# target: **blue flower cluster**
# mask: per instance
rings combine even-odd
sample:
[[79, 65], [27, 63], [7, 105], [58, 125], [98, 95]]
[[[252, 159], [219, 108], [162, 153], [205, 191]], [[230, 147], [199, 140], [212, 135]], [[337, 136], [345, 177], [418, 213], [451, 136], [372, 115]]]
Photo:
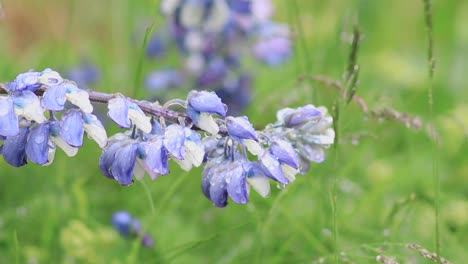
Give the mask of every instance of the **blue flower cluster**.
[[288, 26], [272, 22], [273, 8], [270, 0], [162, 0], [160, 8], [162, 13], [166, 18], [169, 32], [156, 34], [149, 42], [147, 48], [147, 55], [151, 58], [163, 56], [170, 42], [175, 42], [179, 52], [183, 55], [183, 70], [165, 69], [152, 72], [147, 76], [145, 83], [149, 90], [162, 90], [183, 85], [186, 80], [192, 88], [215, 91], [229, 107], [229, 114], [237, 114], [249, 104], [251, 91], [251, 75], [242, 68], [241, 56], [250, 53], [257, 59], [270, 66], [276, 66], [287, 60], [292, 52]]
[[[79, 147], [83, 145], [83, 137], [85, 130], [89, 137], [95, 140], [101, 148], [107, 145], [106, 131], [96, 116], [92, 114], [93, 108], [90, 102], [88, 92], [77, 87], [75, 83], [64, 79], [56, 72], [48, 69], [41, 72], [31, 71], [18, 75], [14, 81], [6, 84], [5, 89], [8, 94], [8, 97], [0, 97], [0, 136], [4, 140], [0, 150], [6, 162], [14, 166], [18, 167], [26, 164], [28, 159], [34, 163], [42, 165], [49, 165], [53, 160], [56, 148], [60, 147], [69, 157], [76, 155]], [[42, 93], [42, 97], [36, 96], [38, 92]], [[46, 118], [45, 110], [49, 110]]]
[[[335, 135], [332, 127], [332, 118], [324, 107], [309, 105], [297, 108], [286, 108], [277, 112], [277, 122], [266, 126], [264, 130], [256, 130], [246, 116], [229, 116], [227, 107], [215, 92], [201, 91], [191, 91], [185, 100], [176, 100], [187, 110], [183, 113], [171, 111], [155, 103], [138, 101], [119, 94], [109, 95], [79, 89], [74, 82], [63, 79], [57, 72], [47, 69], [42, 72], [31, 71], [20, 75], [5, 86], [6, 97], [0, 97], [0, 125], [1, 153], [6, 162], [14, 166], [24, 166], [28, 160], [41, 165], [47, 165], [52, 162], [57, 145], [69, 156], [73, 156], [82, 145], [84, 132], [98, 143], [103, 152], [99, 160], [99, 167], [103, 175], [125, 186], [147, 174], [153, 179], [169, 173], [169, 160], [173, 161], [186, 171], [203, 165], [202, 192], [218, 207], [226, 206], [228, 195], [235, 203], [244, 204], [249, 200], [250, 186], [264, 197], [269, 195], [270, 179], [283, 186], [293, 182], [297, 174], [308, 172], [310, 162], [321, 162], [325, 159], [324, 149], [333, 144]], [[91, 101], [107, 103], [108, 117], [127, 131], [113, 135], [109, 139], [103, 125], [93, 113]]]

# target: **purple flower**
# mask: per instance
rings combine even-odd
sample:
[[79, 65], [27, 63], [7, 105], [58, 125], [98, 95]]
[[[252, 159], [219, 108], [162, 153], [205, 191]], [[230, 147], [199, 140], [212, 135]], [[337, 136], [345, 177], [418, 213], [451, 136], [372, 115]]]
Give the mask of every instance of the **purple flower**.
[[208, 64], [206, 68], [197, 79], [197, 86], [202, 87], [210, 86], [211, 85], [215, 85], [219, 83], [226, 77], [227, 73], [227, 68], [225, 63], [223, 59], [218, 58], [213, 60]]
[[20, 92], [26, 90], [32, 91], [33, 92], [40, 88], [41, 84], [39, 82], [39, 78], [41, 74], [38, 72], [33, 71], [29, 71], [29, 72], [19, 74], [14, 81], [11, 82], [6, 85], [6, 90], [9, 92]]
[[152, 72], [146, 77], [145, 81], [145, 85], [149, 90], [154, 91], [160, 91], [181, 86], [184, 81], [184, 77], [179, 71], [172, 69], [165, 69]]
[[277, 66], [285, 62], [291, 55], [291, 42], [288, 38], [284, 37], [274, 37], [270, 38], [261, 40], [255, 45], [254, 49], [254, 53], [257, 59], [271, 66]]
[[271, 145], [270, 148], [271, 153], [282, 163], [284, 163], [290, 166], [295, 169], [299, 169], [300, 161], [299, 157], [290, 142], [280, 139], [275, 139]]
[[289, 182], [288, 178], [286, 178], [282, 170], [280, 162], [276, 159], [276, 157], [272, 155], [269, 151], [265, 151], [260, 159], [261, 163], [263, 166], [266, 176], [270, 178], [283, 184], [288, 184]]
[[151, 235], [147, 233], [141, 238], [141, 242], [144, 247], [148, 248], [152, 248], [154, 245], [154, 241], [151, 236]]
[[164, 175], [169, 173], [168, 164], [168, 152], [164, 146], [162, 137], [157, 136], [146, 142], [141, 142], [139, 147], [141, 152], [139, 156], [144, 169], [149, 175], [152, 179], [156, 179], [160, 175]]
[[243, 14], [250, 14], [251, 12], [252, 1], [248, 0], [227, 0], [228, 6], [229, 4], [230, 9], [238, 13]]
[[98, 82], [100, 78], [100, 72], [96, 65], [92, 65], [94, 64], [87, 62], [85, 62], [77, 66], [70, 68], [66, 74], [69, 79], [73, 81], [80, 87], [84, 88], [94, 84]]
[[237, 78], [233, 79], [227, 78], [223, 83], [223, 88], [216, 90], [216, 93], [227, 106], [228, 108], [228, 114], [233, 115], [239, 115], [250, 103], [251, 99], [252, 81], [250, 76], [244, 74]]
[[89, 94], [84, 90], [80, 89], [72, 82], [67, 81], [54, 85], [50, 86], [43, 95], [43, 99], [41, 103], [44, 108], [49, 110], [56, 111], [60, 111], [64, 109], [65, 101], [69, 100], [68, 101], [74, 105], [80, 108], [83, 112], [88, 113], [92, 113], [93, 109], [89, 99]]
[[108, 101], [108, 116], [116, 123], [120, 126], [125, 128], [129, 128], [133, 124], [145, 133], [151, 133], [152, 126], [150, 122], [150, 118], [146, 116], [139, 106], [126, 98], [122, 96], [118, 96]]
[[251, 124], [246, 116], [236, 117], [229, 116], [225, 119], [228, 132], [231, 138], [237, 141], [241, 141], [243, 139], [247, 139], [258, 140], [256, 134], [256, 132], [252, 124]]
[[202, 91], [193, 91], [189, 93], [187, 101], [188, 101], [188, 109], [191, 109], [195, 112], [201, 113], [202, 112], [212, 114], [216, 114], [222, 117], [226, 117], [226, 105], [222, 103], [221, 99], [214, 92]]
[[130, 227], [132, 220], [132, 216], [126, 211], [118, 211], [113, 214], [112, 219], [112, 224], [115, 229], [123, 236], [128, 236], [130, 233]]
[[160, 36], [156, 35], [154, 35], [149, 41], [147, 44], [145, 52], [147, 57], [152, 59], [160, 57], [163, 55], [166, 49], [165, 44], [163, 40]]
[[306, 105], [306, 106], [295, 109], [286, 108], [278, 112], [277, 116], [281, 123], [282, 121], [286, 127], [294, 127], [303, 125], [311, 121], [316, 122], [321, 119], [323, 115], [321, 110], [317, 108], [312, 105]]

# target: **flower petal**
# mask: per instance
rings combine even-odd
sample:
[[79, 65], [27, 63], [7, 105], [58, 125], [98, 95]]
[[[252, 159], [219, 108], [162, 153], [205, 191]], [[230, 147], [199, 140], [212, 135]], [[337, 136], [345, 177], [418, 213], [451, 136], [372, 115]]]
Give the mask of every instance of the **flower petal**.
[[289, 180], [285, 177], [281, 169], [280, 163], [269, 151], [265, 151], [260, 160], [265, 169], [265, 174], [272, 179], [284, 184], [288, 184]]
[[66, 97], [69, 102], [78, 107], [85, 113], [92, 113], [93, 109], [93, 106], [92, 106], [90, 101], [88, 92], [84, 90], [78, 88], [72, 83], [67, 83]]
[[251, 162], [247, 171], [247, 176], [246, 180], [251, 187], [260, 195], [265, 198], [269, 196], [270, 192], [270, 180], [267, 176], [266, 178], [262, 165], [257, 162]]
[[55, 85], [48, 88], [44, 93], [42, 99], [41, 105], [46, 109], [54, 111], [60, 111], [64, 109], [64, 107], [66, 100], [66, 86], [62, 84], [58, 85]]
[[222, 103], [221, 99], [217, 96], [215, 92], [201, 91], [193, 91], [189, 93], [187, 101], [188, 101], [188, 106], [199, 112], [204, 112], [212, 114], [217, 114], [222, 117], [226, 117], [226, 105]]
[[240, 204], [244, 204], [248, 202], [248, 192], [246, 178], [246, 173], [243, 166], [242, 162], [234, 162], [230, 167], [226, 175], [227, 189], [228, 194], [235, 203]]
[[164, 175], [169, 173], [168, 164], [168, 158], [167, 151], [163, 145], [163, 141], [161, 137], [157, 137], [156, 139], [147, 143], [145, 147], [146, 149], [146, 156], [144, 161], [151, 170], [159, 174]]
[[137, 153], [137, 144], [133, 143], [128, 143], [130, 144], [125, 145], [118, 150], [115, 155], [115, 158], [112, 164], [111, 171], [114, 177], [122, 186], [126, 186], [132, 184], [132, 178], [134, 171]]
[[14, 108], [13, 101], [9, 98], [0, 98], [0, 135], [8, 137], [17, 135], [19, 133], [18, 118], [15, 113]]
[[198, 119], [195, 123], [199, 128], [213, 135], [214, 135], [218, 134], [219, 130], [219, 127], [210, 114], [202, 112], [201, 114], [200, 112]]
[[164, 136], [164, 145], [168, 152], [176, 158], [180, 160], [184, 159], [185, 154], [186, 150], [184, 144], [185, 138], [185, 134], [184, 127], [177, 125], [174, 124], [167, 127]]
[[129, 105], [127, 100], [123, 97], [118, 97], [111, 99], [108, 103], [108, 110], [109, 108], [108, 116], [116, 123], [120, 126], [122, 127], [129, 128], [131, 125], [128, 113], [129, 111]]
[[15, 79], [13, 82], [8, 83], [6, 89], [9, 91], [21, 91], [28, 90], [33, 92], [40, 88], [41, 84], [39, 82], [39, 78], [40, 72], [30, 71], [28, 72], [19, 74]]
[[142, 110], [134, 103], [131, 102], [127, 105], [129, 105], [128, 116], [131, 121], [137, 128], [141, 130], [145, 133], [150, 133], [152, 129], [152, 126], [150, 121], [150, 117], [146, 116]]
[[115, 159], [116, 152], [121, 148], [122, 144], [122, 143], [118, 141], [111, 144], [106, 148], [103, 151], [103, 152], [100, 157], [99, 162], [99, 167], [102, 174], [108, 178], [113, 179], [114, 179], [111, 168], [113, 163]]
[[2, 154], [6, 162], [15, 167], [19, 167], [24, 165], [27, 163], [26, 156], [25, 148], [29, 131], [29, 128], [21, 128], [18, 134], [14, 136], [8, 137], [4, 140], [2, 148]]
[[60, 135], [60, 122], [58, 121], [52, 121], [54, 122], [50, 122], [50, 140], [59, 147], [65, 152], [67, 156], [71, 157], [75, 156], [78, 152], [78, 148], [73, 147], [68, 144], [64, 140]]
[[227, 171], [222, 171], [219, 169], [214, 169], [212, 177], [210, 181], [209, 196], [214, 205], [218, 207], [225, 207], [227, 204], [227, 195], [228, 197], [227, 188], [227, 184], [224, 177], [226, 172]]
[[32, 92], [28, 90], [22, 92], [22, 93], [18, 95], [13, 95], [12, 97], [14, 104], [14, 108], [16, 115], [24, 117], [28, 120], [32, 120], [38, 123], [42, 123], [46, 121], [46, 117], [44, 115], [44, 110], [41, 106], [40, 99]]
[[228, 132], [231, 137], [235, 140], [247, 139], [258, 140], [257, 137], [256, 132], [252, 124], [251, 124], [246, 116], [236, 117], [235, 117], [230, 116], [225, 119]]
[[270, 148], [272, 154], [281, 162], [287, 164], [292, 167], [296, 169], [299, 167], [300, 161], [299, 157], [290, 142], [280, 139], [275, 139], [271, 145]]
[[83, 122], [84, 120], [83, 127], [84, 129], [88, 135], [88, 137], [92, 138], [99, 146], [100, 148], [104, 148], [107, 144], [107, 133], [104, 127], [101, 122], [95, 115], [86, 113], [83, 113]]
[[28, 158], [33, 162], [37, 164], [43, 165], [48, 162], [49, 142], [50, 124], [46, 122], [46, 123], [36, 125], [36, 126], [31, 129], [28, 138], [26, 146], [26, 153]]
[[302, 125], [310, 121], [318, 121], [322, 117], [322, 113], [319, 109], [312, 105], [305, 105], [307, 106], [297, 108], [292, 112], [285, 116], [284, 121], [286, 127], [293, 127]]
[[40, 83], [44, 85], [51, 86], [59, 84], [63, 82], [63, 79], [58, 72], [54, 71], [50, 69], [46, 69], [42, 72], [41, 72], [38, 80], [39, 82]]
[[74, 147], [78, 147], [82, 146], [83, 142], [83, 137], [84, 133], [82, 113], [76, 110], [72, 110], [65, 113], [62, 117], [62, 123], [60, 133], [61, 137], [70, 145]]

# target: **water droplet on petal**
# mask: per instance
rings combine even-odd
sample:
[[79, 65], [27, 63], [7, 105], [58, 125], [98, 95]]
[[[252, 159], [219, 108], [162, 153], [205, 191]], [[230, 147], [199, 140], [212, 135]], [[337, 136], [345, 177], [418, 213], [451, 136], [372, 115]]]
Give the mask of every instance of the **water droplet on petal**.
[[283, 189], [287, 186], [285, 184], [279, 183], [275, 186], [279, 189]]
[[37, 136], [34, 138], [34, 142], [38, 144], [42, 143], [44, 140], [44, 136], [42, 135], [38, 135], [40, 136]]

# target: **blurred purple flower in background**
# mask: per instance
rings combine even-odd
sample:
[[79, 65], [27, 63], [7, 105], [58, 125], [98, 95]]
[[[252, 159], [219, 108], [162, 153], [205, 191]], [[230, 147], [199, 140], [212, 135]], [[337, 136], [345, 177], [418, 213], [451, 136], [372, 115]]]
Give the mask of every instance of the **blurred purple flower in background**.
[[85, 61], [78, 65], [68, 69], [66, 74], [67, 78], [73, 81], [80, 87], [84, 89], [88, 88], [93, 85], [100, 81], [101, 74], [99, 68], [95, 65], [90, 62]]
[[118, 211], [113, 214], [112, 219], [112, 226], [118, 231], [120, 235], [126, 238], [140, 238], [141, 242], [144, 247], [150, 248], [154, 246], [154, 241], [149, 233], [142, 234], [142, 229], [141, 222], [136, 218], [132, 216], [129, 212], [125, 211]]
[[150, 92], [160, 91], [175, 87], [186, 87], [190, 89], [211, 90], [216, 92], [228, 106], [230, 114], [237, 115], [251, 102], [252, 74], [243, 69], [243, 60], [248, 59], [250, 54], [259, 61], [269, 66], [277, 66], [283, 63], [291, 57], [292, 50], [288, 27], [271, 21], [274, 9], [270, 0], [162, 0], [160, 7], [161, 12], [166, 19], [167, 26], [152, 37], [147, 45], [146, 53], [148, 58], [161, 58], [167, 51], [166, 46], [174, 43], [182, 59], [180, 71], [164, 69], [150, 72], [145, 80], [145, 85]]

